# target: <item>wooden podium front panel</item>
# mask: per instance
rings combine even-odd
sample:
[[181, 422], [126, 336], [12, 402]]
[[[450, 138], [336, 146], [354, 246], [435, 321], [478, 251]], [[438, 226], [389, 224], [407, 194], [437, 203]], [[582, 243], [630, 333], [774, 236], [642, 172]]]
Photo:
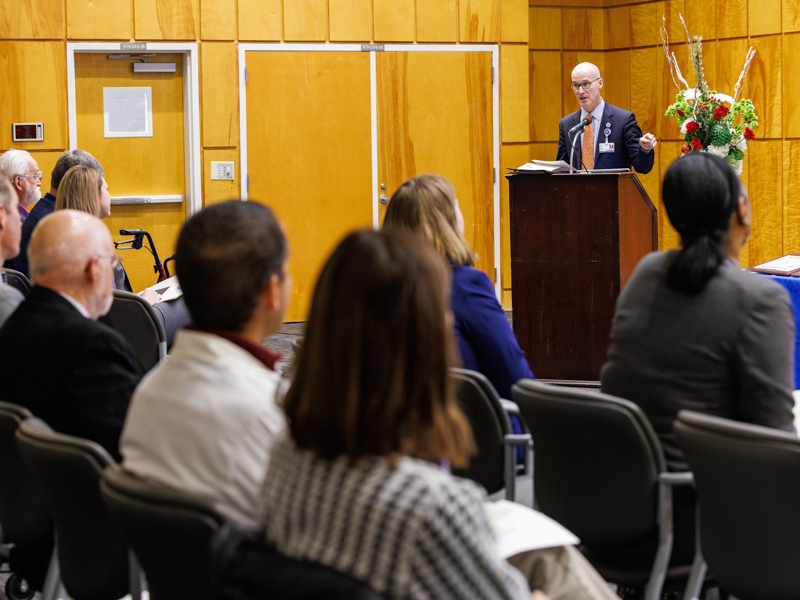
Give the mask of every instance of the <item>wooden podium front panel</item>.
[[569, 380], [598, 380], [600, 368], [606, 359], [614, 305], [620, 289], [619, 269], [618, 182], [621, 178], [616, 175], [516, 175], [509, 178], [514, 331], [534, 373], [538, 378]]

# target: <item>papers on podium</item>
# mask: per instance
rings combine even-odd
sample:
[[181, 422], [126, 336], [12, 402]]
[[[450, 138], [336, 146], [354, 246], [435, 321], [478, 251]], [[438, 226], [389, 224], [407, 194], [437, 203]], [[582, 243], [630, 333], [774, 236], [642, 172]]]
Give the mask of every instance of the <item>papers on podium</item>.
[[[173, 300], [182, 296], [182, 291], [176, 276], [173, 276], [148, 288], [161, 295], [161, 301], [166, 301]], [[143, 291], [138, 294], [141, 295]]]
[[562, 160], [560, 161], [549, 161], [534, 160], [517, 168], [515, 171], [534, 172], [557, 173], [570, 172], [570, 168], [569, 164]]
[[483, 503], [498, 544], [499, 552], [504, 559], [527, 551], [566, 546], [579, 544], [579, 540], [576, 536], [564, 527], [549, 517], [526, 506], [505, 500]]
[[751, 271], [788, 276], [800, 276], [800, 256], [796, 255], [787, 255], [780, 258], [769, 261], [750, 268]]

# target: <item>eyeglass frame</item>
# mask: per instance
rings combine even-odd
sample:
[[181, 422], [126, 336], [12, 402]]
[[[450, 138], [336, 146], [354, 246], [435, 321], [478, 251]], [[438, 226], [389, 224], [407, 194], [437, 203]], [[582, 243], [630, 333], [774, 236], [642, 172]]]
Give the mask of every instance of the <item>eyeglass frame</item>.
[[35, 175], [27, 175], [19, 174], [15, 175], [15, 177], [19, 177], [27, 179], [32, 178], [38, 179], [40, 181], [44, 180], [43, 179], [43, 172], [39, 171], [37, 171]]
[[93, 256], [90, 260], [89, 265], [87, 265], [87, 270], [91, 264], [92, 260], [98, 260], [102, 258], [107, 258], [111, 260], [111, 265], [112, 271], [116, 269], [122, 262], [124, 257], [119, 254], [115, 253], [110, 255], [103, 255], [97, 254]]
[[[585, 83], [574, 84], [574, 82], [569, 82], [568, 86], [573, 92], [577, 93], [578, 89], [582, 88], [586, 91], [591, 88], [592, 84], [599, 80], [603, 77], [596, 77], [595, 79]], [[577, 85], [577, 89], [572, 86]]]

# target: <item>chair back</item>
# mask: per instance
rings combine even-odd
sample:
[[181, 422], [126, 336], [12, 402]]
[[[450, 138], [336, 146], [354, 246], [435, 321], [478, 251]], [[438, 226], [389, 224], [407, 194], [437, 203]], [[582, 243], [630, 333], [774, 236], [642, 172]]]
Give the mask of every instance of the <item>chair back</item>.
[[800, 512], [797, 507], [800, 496], [800, 441], [794, 434], [688, 411], [680, 411], [674, 426], [676, 438], [695, 477], [700, 511], [700, 535], [702, 552], [712, 574], [726, 591], [742, 600], [769, 598], [775, 600], [800, 598], [800, 572], [797, 568], [797, 558], [800, 554]]
[[165, 600], [179, 598], [198, 600], [209, 600], [213, 598], [211, 586], [211, 540], [224, 522], [224, 518], [211, 504], [193, 495], [160, 485], [144, 481], [116, 466], [107, 470], [101, 483], [101, 490], [108, 506], [121, 523], [147, 577], [151, 600]]
[[32, 285], [31, 281], [22, 273], [16, 270], [9, 268], [4, 267], [0, 268], [5, 276], [7, 284], [13, 287], [22, 293], [26, 297], [29, 295]]
[[632, 402], [604, 394], [550, 385], [530, 380], [522, 380], [512, 387], [512, 396], [532, 433], [534, 446], [534, 488], [540, 510], [571, 530], [587, 545], [607, 545], [631, 542], [652, 532], [657, 521], [659, 473], [666, 470], [665, 459], [655, 433], [641, 409]]
[[143, 368], [148, 371], [166, 356], [167, 348], [165, 330], [160, 320], [147, 301], [135, 294], [120, 290], [114, 290], [114, 299], [108, 314], [100, 317], [100, 321], [114, 329], [126, 339], [142, 364]]
[[15, 435], [18, 428], [23, 421], [33, 416], [28, 410], [18, 405], [0, 402], [0, 477], [0, 523], [2, 524], [4, 541], [20, 545], [37, 544], [42, 540], [52, 537], [53, 524], [37, 482], [24, 462], [17, 446]]
[[49, 426], [39, 419], [33, 418], [22, 422], [16, 434], [19, 450], [41, 488], [46, 503], [55, 523], [58, 555], [62, 581], [70, 596], [79, 600], [115, 600], [129, 593], [129, 560], [128, 547], [119, 528], [104, 504], [99, 489], [99, 483], [103, 470], [114, 462], [105, 449], [95, 442], [54, 432]]
[[499, 395], [487, 378], [480, 373], [464, 369], [452, 368], [449, 373], [456, 390], [459, 407], [467, 419], [472, 430], [477, 451], [471, 458], [468, 467], [453, 470], [454, 475], [472, 480], [483, 486], [490, 495], [504, 488], [505, 484], [504, 472], [505, 450], [504, 436], [511, 433], [511, 427], [507, 417], [501, 406]]

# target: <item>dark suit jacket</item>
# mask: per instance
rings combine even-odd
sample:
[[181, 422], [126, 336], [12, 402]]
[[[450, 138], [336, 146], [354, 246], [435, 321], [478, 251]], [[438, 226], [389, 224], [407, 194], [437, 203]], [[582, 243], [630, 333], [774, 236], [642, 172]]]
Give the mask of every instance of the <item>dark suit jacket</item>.
[[[602, 121], [594, 125], [595, 138], [595, 169], [632, 168], [639, 173], [646, 174], [650, 172], [654, 164], [654, 150], [644, 151], [639, 144], [642, 132], [633, 113], [605, 103]], [[581, 111], [579, 110], [563, 118], [559, 123], [559, 135], [557, 160], [569, 161], [571, 150], [570, 144], [579, 133], [568, 135], [568, 131], [580, 122]], [[605, 142], [606, 137], [603, 133], [608, 122], [611, 132], [608, 138], [608, 143], [614, 143], [616, 150], [612, 153], [601, 153], [597, 151], [597, 141]], [[581, 168], [581, 142], [577, 141], [573, 164], [576, 169]]]
[[35, 285], [29, 296], [7, 320], [0, 330], [0, 379], [2, 383], [1, 400], [24, 406], [59, 432], [96, 441], [119, 460], [118, 443], [131, 394], [143, 374], [141, 365], [128, 344], [117, 332], [80, 314], [66, 299], [48, 288]]
[[40, 220], [50, 213], [54, 212], [56, 197], [48, 192], [38, 201], [25, 220], [22, 224], [21, 230], [20, 251], [16, 258], [13, 259], [14, 263], [12, 267], [30, 278], [28, 261], [27, 256], [27, 249], [33, 230]]

